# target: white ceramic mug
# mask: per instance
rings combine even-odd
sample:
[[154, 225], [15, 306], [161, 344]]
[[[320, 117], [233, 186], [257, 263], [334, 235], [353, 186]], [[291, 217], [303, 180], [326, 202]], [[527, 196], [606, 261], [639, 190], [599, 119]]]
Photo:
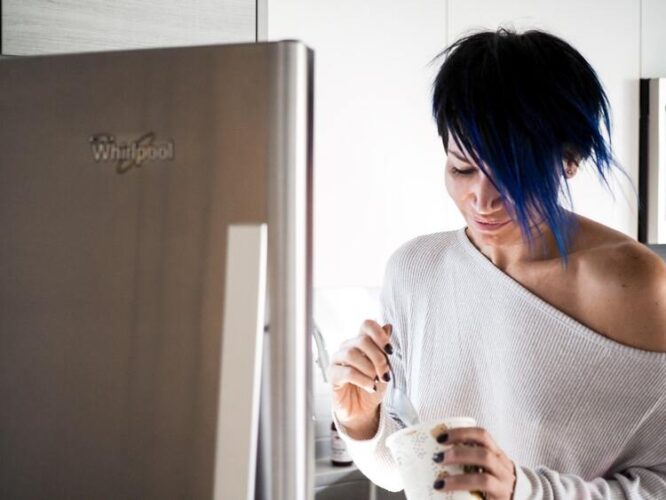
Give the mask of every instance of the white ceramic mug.
[[476, 427], [476, 421], [470, 417], [451, 417], [419, 424], [405, 428], [390, 435], [386, 440], [386, 445], [390, 450], [398, 466], [403, 482], [405, 494], [408, 500], [480, 500], [484, 498], [481, 492], [452, 491], [446, 492], [435, 490], [433, 486], [436, 480], [451, 475], [473, 472], [478, 472], [477, 468], [472, 466], [452, 465], [444, 465], [433, 461], [434, 454], [446, 450], [451, 445], [443, 445], [437, 442], [437, 437], [449, 429], [460, 427]]

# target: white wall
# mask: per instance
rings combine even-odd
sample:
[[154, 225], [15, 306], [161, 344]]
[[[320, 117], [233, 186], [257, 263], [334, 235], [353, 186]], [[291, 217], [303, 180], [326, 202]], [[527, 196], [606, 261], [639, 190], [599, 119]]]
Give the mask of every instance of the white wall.
[[314, 146], [315, 176], [315, 286], [370, 285], [380, 282], [384, 263], [392, 249], [409, 237], [446, 228], [447, 217], [443, 215], [456, 209], [444, 196], [442, 177], [444, 156], [430, 113], [429, 88], [434, 69], [426, 64], [444, 45], [444, 3], [438, 0], [388, 1], [268, 0], [268, 39], [298, 38], [315, 50], [315, 142]]
[[[662, 0], [602, 0], [582, 2], [574, 0], [449, 0], [387, 1], [268, 0], [268, 39], [297, 38], [308, 44], [316, 53], [315, 96], [315, 287], [380, 284], [385, 259], [398, 244], [418, 234], [461, 227], [464, 222], [443, 188], [444, 156], [430, 112], [430, 85], [437, 66], [427, 67], [429, 60], [455, 38], [473, 27], [496, 28], [501, 22], [518, 28], [541, 27], [565, 38], [584, 54], [599, 74], [607, 90], [612, 105], [615, 153], [637, 187], [638, 159], [638, 107], [639, 77], [666, 75], [666, 59], [661, 48], [666, 46], [666, 3]], [[616, 202], [586, 168], [572, 181], [575, 211], [637, 237], [637, 199], [626, 179], [619, 175], [614, 183]]]

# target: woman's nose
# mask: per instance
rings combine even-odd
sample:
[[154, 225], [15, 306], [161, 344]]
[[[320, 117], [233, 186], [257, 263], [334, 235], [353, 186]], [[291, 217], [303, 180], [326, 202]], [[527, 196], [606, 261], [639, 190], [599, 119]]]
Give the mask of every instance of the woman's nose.
[[478, 213], [483, 214], [489, 214], [498, 210], [502, 204], [502, 199], [501, 195], [490, 180], [485, 174], [481, 173], [482, 174], [477, 176], [478, 181], [474, 187], [474, 206]]

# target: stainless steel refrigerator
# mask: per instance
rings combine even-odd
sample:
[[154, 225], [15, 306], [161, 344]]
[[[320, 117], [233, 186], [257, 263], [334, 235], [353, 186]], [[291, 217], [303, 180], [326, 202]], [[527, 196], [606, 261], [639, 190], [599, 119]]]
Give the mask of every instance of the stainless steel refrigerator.
[[312, 496], [313, 457], [310, 377], [312, 196], [313, 52], [298, 41], [15, 58], [0, 62], [0, 497], [15, 499], [158, 499], [261, 498], [303, 500]]

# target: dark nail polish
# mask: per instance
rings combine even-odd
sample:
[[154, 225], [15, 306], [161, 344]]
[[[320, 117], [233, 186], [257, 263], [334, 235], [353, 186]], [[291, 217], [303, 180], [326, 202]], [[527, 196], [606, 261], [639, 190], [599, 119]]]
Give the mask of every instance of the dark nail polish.
[[389, 343], [390, 344], [386, 344], [384, 348], [385, 352], [389, 354], [393, 354], [393, 349], [391, 344]]
[[389, 382], [390, 380], [390, 376], [389, 372], [385, 372], [387, 373], [384, 373], [383, 377], [382, 377], [384, 381]]
[[433, 461], [436, 463], [442, 463], [444, 459], [444, 452], [438, 452], [433, 455]]
[[433, 486], [435, 490], [436, 489], [439, 490], [444, 488], [445, 484], [445, 482], [443, 479], [440, 479], [436, 480]]
[[437, 440], [437, 442], [441, 444], [446, 442], [448, 438], [448, 434], [447, 433], [443, 433], [438, 436], [436, 440]]

